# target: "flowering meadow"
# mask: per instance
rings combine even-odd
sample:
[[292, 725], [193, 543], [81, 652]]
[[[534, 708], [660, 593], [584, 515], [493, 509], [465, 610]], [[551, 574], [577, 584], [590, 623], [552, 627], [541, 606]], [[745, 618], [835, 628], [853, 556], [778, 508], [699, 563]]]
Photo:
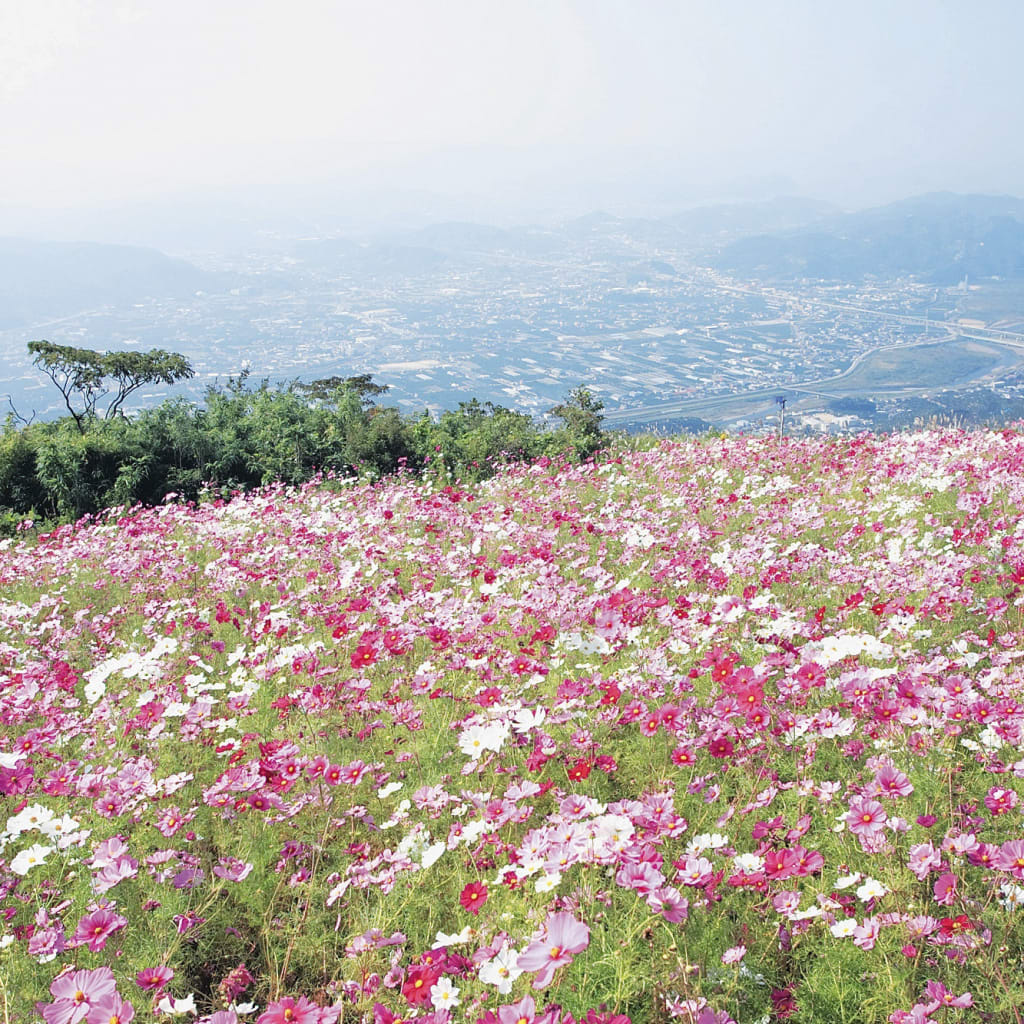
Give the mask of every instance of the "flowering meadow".
[[0, 1021], [4, 1024], [118, 1024], [185, 1021], [206, 1024], [572, 1024], [1020, 1021], [1024, 995], [1024, 435], [1012, 430], [804, 440], [736, 437], [659, 445], [576, 467], [545, 459], [476, 485], [405, 478], [374, 484], [330, 479], [197, 505], [123, 509], [36, 537], [30, 529], [0, 547]]

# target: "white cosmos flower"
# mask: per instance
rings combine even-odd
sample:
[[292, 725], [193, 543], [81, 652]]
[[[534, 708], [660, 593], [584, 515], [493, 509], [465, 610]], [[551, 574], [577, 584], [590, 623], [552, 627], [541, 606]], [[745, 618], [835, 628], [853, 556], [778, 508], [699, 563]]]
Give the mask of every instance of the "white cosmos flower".
[[175, 998], [165, 994], [157, 1004], [157, 1010], [163, 1013], [179, 1014], [190, 1013], [195, 1014], [197, 1011], [194, 999], [194, 994], [190, 994], [182, 998]]
[[727, 837], [718, 833], [705, 833], [696, 836], [689, 842], [686, 848], [686, 853], [696, 856], [698, 856], [710, 849], [715, 850], [727, 846], [729, 841]]
[[55, 847], [36, 844], [16, 854], [10, 864], [10, 869], [17, 874], [23, 876], [34, 867], [44, 863], [47, 856], [55, 851]]
[[509, 727], [502, 723], [492, 723], [487, 725], [471, 725], [460, 734], [459, 741], [460, 750], [471, 759], [476, 760], [486, 751], [498, 752], [509, 736]]
[[76, 831], [79, 827], [79, 822], [67, 814], [60, 818], [54, 817], [39, 826], [40, 832], [49, 839], [56, 840], [61, 837], [68, 835]]
[[883, 884], [876, 880], [869, 877], [856, 889], [856, 895], [860, 901], [865, 902], [873, 898], [880, 898], [886, 894], [888, 890]]
[[22, 809], [19, 813], [11, 817], [7, 821], [4, 831], [8, 836], [13, 837], [34, 829], [40, 829], [56, 817], [55, 812], [39, 804], [32, 804]]
[[511, 992], [514, 982], [524, 972], [517, 967], [518, 953], [505, 944], [500, 951], [490, 960], [481, 965], [478, 976], [480, 980], [486, 984], [494, 986], [500, 995], [507, 995]]
[[856, 918], [847, 918], [836, 922], [830, 926], [830, 931], [834, 937], [848, 937], [853, 935], [857, 926]]
[[447, 848], [445, 843], [441, 842], [437, 842], [426, 848], [423, 852], [421, 860], [421, 866], [425, 869], [430, 867], [445, 853]]
[[441, 978], [430, 988], [430, 996], [432, 1004], [435, 1010], [449, 1009], [459, 1005], [459, 989], [453, 985], [450, 979], [446, 976]]
[[756, 854], [747, 853], [737, 855], [733, 859], [734, 863], [737, 869], [747, 874], [752, 874], [762, 870], [765, 864], [764, 859]]
[[547, 712], [544, 708], [520, 708], [513, 715], [513, 727], [516, 733], [523, 734], [528, 732], [532, 729], [539, 727], [546, 720]]
[[554, 872], [546, 874], [535, 882], [535, 888], [538, 893], [544, 893], [552, 891], [557, 887], [561, 880], [561, 873]]

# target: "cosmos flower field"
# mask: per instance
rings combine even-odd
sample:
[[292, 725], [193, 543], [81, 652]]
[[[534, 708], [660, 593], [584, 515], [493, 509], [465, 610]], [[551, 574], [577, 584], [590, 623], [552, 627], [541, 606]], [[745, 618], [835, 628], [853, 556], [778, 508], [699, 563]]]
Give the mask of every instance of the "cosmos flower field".
[[579, 467], [544, 460], [477, 485], [404, 479], [372, 485], [336, 479], [201, 504], [130, 510], [2, 543], [0, 565], [0, 1022], [122, 1024], [172, 1020], [213, 1024], [482, 1024], [1018, 1021], [1024, 1004], [1024, 436], [1011, 429], [804, 440], [736, 437], [659, 445]]

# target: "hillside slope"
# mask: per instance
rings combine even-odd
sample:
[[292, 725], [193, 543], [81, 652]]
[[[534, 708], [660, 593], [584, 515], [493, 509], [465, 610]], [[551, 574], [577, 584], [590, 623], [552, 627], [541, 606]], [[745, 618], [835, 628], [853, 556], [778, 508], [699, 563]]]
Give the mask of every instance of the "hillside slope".
[[748, 437], [675, 444], [580, 468], [547, 463], [511, 470], [471, 490], [407, 480], [372, 486], [332, 481], [199, 506], [127, 511], [0, 548], [3, 674], [0, 678], [0, 783], [6, 821], [0, 846], [0, 954], [10, 1006], [45, 1005], [47, 1022], [72, 1020], [76, 990], [103, 1007], [191, 1006], [210, 1024], [351, 1021], [618, 1021], [892, 1021], [927, 1020], [941, 1007], [961, 1007], [962, 1019], [1003, 1020], [1022, 995], [1024, 656], [1024, 435], [1014, 430], [787, 441]]

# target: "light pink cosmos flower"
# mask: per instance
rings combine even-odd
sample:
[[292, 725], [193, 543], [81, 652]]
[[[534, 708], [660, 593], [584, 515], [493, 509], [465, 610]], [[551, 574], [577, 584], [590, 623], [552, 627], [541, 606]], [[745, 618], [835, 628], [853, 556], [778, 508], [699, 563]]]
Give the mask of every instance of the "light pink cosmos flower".
[[42, 1015], [47, 1024], [78, 1024], [86, 1019], [92, 1007], [111, 1002], [116, 993], [116, 983], [110, 967], [101, 967], [94, 970], [66, 971], [53, 980], [49, 990], [55, 1001], [49, 1004], [36, 1004], [37, 1011]]
[[992, 862], [993, 866], [1001, 870], [1010, 872], [1015, 878], [1024, 879], [1024, 840], [1011, 840], [1001, 844], [997, 852], [993, 855]]
[[667, 886], [655, 890], [647, 894], [646, 902], [651, 909], [660, 914], [668, 923], [678, 923], [688, 917], [688, 900], [682, 897], [678, 890], [673, 887]]
[[108, 891], [125, 879], [134, 878], [138, 872], [138, 862], [129, 857], [123, 857], [113, 862], [104, 864], [102, 868], [92, 876], [92, 890], [94, 894], [100, 895]]
[[630, 888], [645, 896], [664, 884], [665, 876], [650, 863], [642, 862], [637, 864], [628, 864], [619, 869], [616, 875], [616, 884], [624, 888]]
[[725, 951], [721, 958], [723, 964], [730, 965], [736, 964], [742, 961], [747, 951], [746, 945], [741, 944]]
[[252, 864], [233, 857], [222, 857], [212, 871], [214, 875], [231, 882], [242, 882], [254, 868]]
[[534, 1021], [536, 1008], [533, 997], [528, 996], [516, 1003], [499, 1006], [497, 1010], [497, 1021], [501, 1024], [518, 1024], [522, 1021]]
[[772, 901], [774, 909], [780, 914], [784, 916], [789, 917], [794, 914], [799, 910], [800, 900], [800, 894], [796, 891], [781, 891], [773, 896]]
[[930, 842], [913, 845], [908, 852], [908, 868], [919, 880], [923, 880], [932, 870], [938, 869], [941, 865], [941, 855]]
[[709, 882], [714, 872], [713, 864], [707, 858], [701, 857], [687, 856], [683, 864], [678, 870], [677, 879], [683, 885], [695, 887], [703, 886]]
[[888, 817], [883, 805], [872, 799], [863, 797], [856, 797], [851, 802], [845, 820], [851, 832], [859, 836], [869, 836], [882, 830]]
[[122, 999], [115, 991], [109, 999], [98, 1003], [91, 1007], [86, 1018], [86, 1024], [130, 1024], [135, 1014], [133, 1004]]
[[589, 945], [589, 927], [575, 919], [570, 913], [561, 912], [549, 916], [545, 923], [545, 935], [534, 942], [518, 957], [517, 966], [526, 971], [539, 972], [532, 985], [536, 989], [542, 989], [549, 985], [557, 969], [571, 962], [573, 955], [580, 952]]
[[860, 948], [869, 951], [873, 948], [880, 932], [880, 920], [876, 917], [870, 917], [864, 919], [863, 923], [857, 926], [853, 933], [853, 943]]
[[285, 997], [270, 1004], [257, 1020], [257, 1024], [319, 1024], [322, 1009], [301, 995], [297, 1000], [290, 997]]

